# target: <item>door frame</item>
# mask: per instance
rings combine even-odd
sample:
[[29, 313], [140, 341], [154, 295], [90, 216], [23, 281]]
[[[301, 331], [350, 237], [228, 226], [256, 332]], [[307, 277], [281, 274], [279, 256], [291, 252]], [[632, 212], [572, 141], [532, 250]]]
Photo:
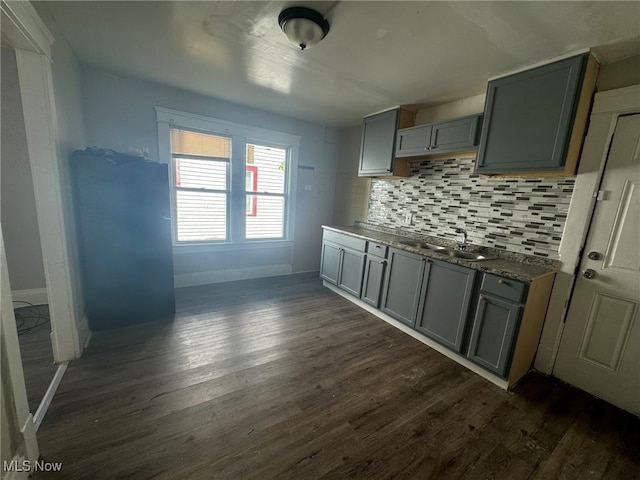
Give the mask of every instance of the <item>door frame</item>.
[[584, 143], [574, 188], [559, 251], [562, 266], [556, 277], [535, 363], [535, 369], [548, 374], [552, 373], [560, 345], [577, 270], [580, 264], [584, 247], [596, 204], [596, 196], [600, 186], [613, 136], [620, 116], [640, 112], [640, 85], [627, 87], [596, 94], [590, 119], [589, 129]]
[[60, 179], [58, 133], [51, 64], [51, 48], [54, 38], [29, 1], [18, 2], [1, 0], [3, 39], [15, 50], [27, 142], [27, 148], [34, 187], [37, 217], [39, 227], [51, 321], [51, 339], [55, 363], [59, 363], [79, 358], [90, 334], [85, 312], [76, 311], [78, 291], [72, 280], [71, 268]]

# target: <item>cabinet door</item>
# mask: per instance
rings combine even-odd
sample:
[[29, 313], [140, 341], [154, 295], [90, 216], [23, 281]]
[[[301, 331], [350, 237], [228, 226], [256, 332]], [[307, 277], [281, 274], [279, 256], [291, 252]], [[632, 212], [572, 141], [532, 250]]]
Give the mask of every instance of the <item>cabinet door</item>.
[[476, 170], [481, 173], [498, 173], [524, 171], [545, 171], [562, 170], [565, 162], [588, 53], [491, 81], [488, 85], [485, 113], [477, 160]]
[[426, 265], [426, 258], [407, 252], [390, 248], [389, 256], [381, 306], [381, 310], [408, 325], [413, 326], [416, 318], [422, 278]]
[[328, 242], [323, 242], [322, 247], [320, 274], [321, 278], [337, 286], [339, 280], [340, 258], [341, 253], [338, 245]]
[[382, 287], [384, 279], [385, 268], [388, 260], [371, 255], [367, 255], [365, 263], [365, 269], [362, 290], [361, 299], [365, 302], [377, 308], [379, 307]]
[[346, 248], [341, 248], [340, 266], [338, 286], [344, 290], [357, 297], [360, 297], [363, 277], [365, 253]]
[[396, 144], [395, 156], [398, 157], [415, 156], [430, 154], [429, 149], [432, 133], [432, 125], [422, 125], [419, 126], [398, 130]]
[[425, 273], [422, 290], [422, 301], [415, 328], [422, 333], [457, 352], [460, 352], [462, 348], [464, 332], [468, 316], [476, 272], [471, 269], [447, 263], [432, 261], [430, 267]]
[[518, 331], [522, 310], [522, 306], [481, 293], [475, 316], [467, 355], [469, 359], [481, 366], [503, 377], [507, 376], [509, 370], [514, 342]]
[[478, 130], [478, 126], [481, 116], [475, 115], [433, 125], [433, 130], [429, 149], [431, 153], [436, 153], [457, 151], [461, 151], [475, 148], [477, 146]]
[[395, 144], [399, 111], [395, 109], [364, 118], [362, 137], [361, 154], [359, 168], [359, 176], [375, 175], [379, 176], [392, 175]]

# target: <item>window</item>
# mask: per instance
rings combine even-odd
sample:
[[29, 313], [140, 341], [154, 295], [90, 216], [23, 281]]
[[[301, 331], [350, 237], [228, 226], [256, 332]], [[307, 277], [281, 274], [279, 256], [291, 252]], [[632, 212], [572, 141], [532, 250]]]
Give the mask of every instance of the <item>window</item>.
[[291, 222], [293, 207], [290, 203], [292, 171], [295, 167], [299, 137], [169, 110], [157, 107], [161, 160], [165, 159], [170, 166], [171, 178], [174, 241], [176, 245], [194, 244], [237, 243], [264, 241], [290, 240]]
[[247, 174], [246, 191], [246, 200], [247, 212], [245, 224], [245, 237], [249, 239], [270, 238], [284, 238], [286, 197], [285, 193], [286, 179], [287, 152], [284, 148], [271, 147], [263, 145], [246, 144], [246, 170]]
[[174, 188], [175, 237], [178, 242], [209, 241], [227, 240], [227, 207], [229, 203], [229, 192], [230, 138], [176, 129], [171, 129], [171, 136]]

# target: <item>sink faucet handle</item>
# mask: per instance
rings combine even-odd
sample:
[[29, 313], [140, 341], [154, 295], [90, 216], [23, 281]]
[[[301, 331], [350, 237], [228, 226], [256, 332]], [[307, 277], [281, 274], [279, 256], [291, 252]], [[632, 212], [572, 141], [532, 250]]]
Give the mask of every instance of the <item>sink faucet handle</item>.
[[458, 233], [462, 233], [463, 235], [463, 241], [461, 242], [457, 242], [457, 247], [458, 245], [459, 250], [466, 250], [467, 244], [467, 232], [465, 229], [461, 228], [457, 227], [459, 228], [455, 228], [455, 232]]

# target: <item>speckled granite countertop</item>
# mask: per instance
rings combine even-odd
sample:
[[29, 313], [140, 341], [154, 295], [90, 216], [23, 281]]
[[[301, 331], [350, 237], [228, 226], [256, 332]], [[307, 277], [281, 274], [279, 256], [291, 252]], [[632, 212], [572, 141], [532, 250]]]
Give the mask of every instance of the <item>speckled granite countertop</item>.
[[440, 254], [435, 251], [406, 245], [400, 242], [416, 240], [447, 247], [456, 247], [453, 242], [438, 237], [422, 236], [363, 223], [357, 223], [353, 226], [322, 226], [325, 229], [376, 242], [438, 260], [449, 262], [529, 284], [533, 280], [559, 270], [560, 265], [558, 261], [470, 244], [467, 251], [480, 253], [492, 259], [477, 261], [472, 261]]

